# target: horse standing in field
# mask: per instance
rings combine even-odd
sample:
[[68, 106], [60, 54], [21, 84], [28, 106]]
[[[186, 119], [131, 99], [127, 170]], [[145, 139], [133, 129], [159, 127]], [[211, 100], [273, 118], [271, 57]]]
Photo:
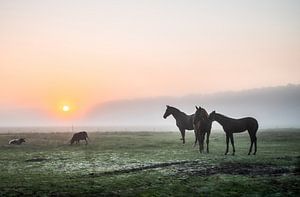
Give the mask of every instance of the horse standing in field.
[[[180, 139], [184, 142], [182, 143], [185, 144], [185, 130], [194, 130], [193, 122], [195, 114], [189, 115], [188, 115], [174, 107], [168, 106], [167, 104], [167, 108], [163, 116], [164, 120], [165, 119], [170, 115], [171, 115], [175, 118], [177, 127], [178, 127], [181, 133], [182, 138]], [[195, 132], [195, 141], [194, 146], [195, 146], [197, 142], [197, 137]]]
[[208, 154], [209, 152], [209, 138], [211, 131], [212, 122], [211, 118], [210, 120], [207, 112], [204, 108], [198, 107], [196, 105], [196, 110], [194, 120], [194, 127], [196, 135], [196, 141], [200, 142], [199, 143], [199, 150], [201, 154], [202, 153], [204, 148], [205, 133], [206, 135], [206, 142], [207, 148], [206, 150]]
[[80, 140], [84, 140], [86, 141], [86, 145], [88, 144], [88, 140], [87, 142], [88, 137], [87, 132], [83, 131], [81, 132], [75, 133], [70, 141], [71, 146], [75, 141], [77, 145], [78, 144]]
[[25, 142], [25, 138], [21, 138], [19, 139], [13, 139], [9, 141], [9, 144], [13, 144], [20, 145], [24, 142]]
[[232, 145], [233, 151], [233, 156], [235, 153], [235, 148], [234, 144], [233, 133], [238, 133], [243, 132], [247, 130], [249, 134], [251, 141], [251, 143], [248, 154], [249, 156], [252, 151], [253, 143], [255, 148], [253, 155], [255, 155], [257, 151], [257, 139], [256, 135], [258, 128], [258, 123], [256, 119], [251, 117], [247, 117], [239, 119], [235, 119], [227, 117], [214, 111], [209, 115], [209, 117], [212, 121], [216, 121], [220, 124], [221, 124], [226, 134], [226, 145], [227, 143], [225, 155], [227, 155], [229, 146], [229, 138], [230, 140]]

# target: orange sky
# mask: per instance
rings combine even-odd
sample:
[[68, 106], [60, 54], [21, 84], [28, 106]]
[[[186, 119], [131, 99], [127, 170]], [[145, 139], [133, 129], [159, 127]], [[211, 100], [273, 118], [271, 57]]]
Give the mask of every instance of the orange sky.
[[62, 116], [60, 109], [63, 104], [70, 105], [76, 116], [80, 116], [97, 104], [105, 101], [139, 97], [178, 96], [189, 94], [202, 94], [221, 91], [238, 90], [268, 86], [284, 85], [290, 83], [300, 83], [300, 44], [299, 1], [246, 1], [242, 3], [238, 1], [229, 2], [175, 1], [88, 1], [12, 1], [0, 1], [0, 92], [0, 108], [16, 108], [20, 107], [37, 108], [55, 116]]

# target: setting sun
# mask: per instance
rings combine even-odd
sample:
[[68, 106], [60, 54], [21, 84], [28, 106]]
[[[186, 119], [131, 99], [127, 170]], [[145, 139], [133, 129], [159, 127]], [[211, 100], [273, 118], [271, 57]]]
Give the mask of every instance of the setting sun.
[[64, 120], [62, 121], [70, 120], [76, 117], [82, 117], [83, 113], [83, 111], [78, 110], [78, 106], [77, 102], [69, 99], [59, 99], [62, 101], [57, 101], [56, 104], [52, 104], [51, 113], [52, 116], [58, 120]]
[[64, 105], [62, 109], [65, 113], [66, 112], [70, 111], [70, 107], [66, 105]]

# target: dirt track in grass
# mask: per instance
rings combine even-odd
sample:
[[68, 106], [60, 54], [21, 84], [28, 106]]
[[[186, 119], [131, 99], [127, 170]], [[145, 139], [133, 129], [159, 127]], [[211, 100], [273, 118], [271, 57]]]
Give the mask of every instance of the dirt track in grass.
[[165, 168], [171, 172], [171, 174], [176, 175], [184, 174], [187, 175], [208, 176], [216, 174], [222, 174], [254, 176], [277, 176], [289, 173], [296, 173], [296, 170], [292, 170], [288, 168], [276, 166], [277, 165], [268, 164], [252, 163], [254, 164], [236, 162], [238, 163], [230, 162], [225, 162], [218, 165], [214, 165], [204, 164], [200, 161], [180, 161], [160, 163], [142, 165], [142, 166], [135, 167], [97, 173], [90, 173], [89, 176], [94, 177], [109, 175], [115, 175], [120, 174], [131, 173], [145, 170], [156, 169], [161, 169]]

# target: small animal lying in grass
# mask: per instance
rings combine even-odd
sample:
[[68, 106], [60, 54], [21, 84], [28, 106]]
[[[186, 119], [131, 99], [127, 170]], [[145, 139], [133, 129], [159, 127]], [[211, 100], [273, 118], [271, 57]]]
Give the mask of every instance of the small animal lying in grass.
[[20, 145], [24, 142], [25, 142], [25, 138], [21, 138], [19, 139], [13, 139], [9, 141], [9, 144], [13, 144]]
[[80, 140], [85, 140], [87, 145], [88, 143], [87, 141], [88, 137], [87, 132], [83, 131], [81, 132], [75, 133], [70, 141], [71, 146], [75, 141], [77, 145], [78, 144]]

